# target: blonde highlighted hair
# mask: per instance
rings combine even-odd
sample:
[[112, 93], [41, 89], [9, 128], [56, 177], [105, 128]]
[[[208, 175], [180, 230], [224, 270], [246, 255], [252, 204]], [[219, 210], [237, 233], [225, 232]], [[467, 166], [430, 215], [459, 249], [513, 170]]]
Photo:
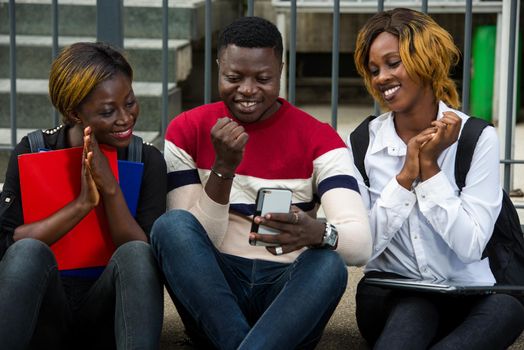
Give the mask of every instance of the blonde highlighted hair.
[[101, 43], [94, 43], [80, 42], [64, 48], [52, 63], [49, 80], [49, 93], [52, 104], [61, 114], [64, 124], [71, 124], [74, 122], [69, 119], [69, 113], [77, 109], [82, 102], [99, 83], [111, 78], [117, 73], [122, 73], [132, 81], [133, 73], [131, 66], [121, 53], [107, 44]]
[[399, 53], [403, 64], [409, 76], [413, 79], [418, 78], [425, 84], [430, 84], [436, 99], [444, 101], [448, 105], [454, 108], [459, 108], [460, 102], [455, 83], [449, 76], [450, 69], [459, 62], [460, 52], [454, 43], [450, 34], [440, 26], [429, 16], [420, 12], [403, 8], [399, 8], [378, 13], [369, 19], [358, 33], [354, 58], [357, 70], [364, 80], [367, 89], [370, 93], [379, 103], [384, 104], [381, 94], [373, 89], [371, 84], [372, 76], [368, 66], [369, 54], [371, 45], [377, 36], [385, 31], [399, 38]]

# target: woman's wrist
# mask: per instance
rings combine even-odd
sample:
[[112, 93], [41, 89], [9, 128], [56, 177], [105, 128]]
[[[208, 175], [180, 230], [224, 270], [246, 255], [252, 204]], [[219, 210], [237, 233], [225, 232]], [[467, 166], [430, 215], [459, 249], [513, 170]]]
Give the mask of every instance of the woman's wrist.
[[440, 171], [440, 169], [436, 161], [431, 160], [427, 159], [421, 159], [420, 161], [421, 173], [421, 181], [424, 181], [432, 177]]
[[118, 182], [117, 183], [115, 178], [115, 181], [111, 183], [108, 185], [104, 186], [99, 190], [102, 196], [104, 197], [115, 196], [120, 188]]
[[411, 190], [412, 188], [413, 183], [415, 182], [416, 178], [410, 177], [412, 176], [407, 176], [401, 172], [396, 177], [398, 184], [408, 190]]
[[77, 197], [73, 204], [75, 212], [80, 213], [81, 216], [85, 216], [90, 211], [95, 208], [95, 205], [87, 200], [82, 199], [79, 195], [79, 197]]

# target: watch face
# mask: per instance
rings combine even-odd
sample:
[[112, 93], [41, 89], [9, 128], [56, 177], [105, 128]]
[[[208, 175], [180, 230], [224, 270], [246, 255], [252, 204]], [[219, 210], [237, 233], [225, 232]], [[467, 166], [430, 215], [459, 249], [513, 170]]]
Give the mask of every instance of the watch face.
[[326, 246], [334, 247], [336, 245], [338, 238], [338, 233], [335, 227], [327, 222], [326, 227], [326, 231], [324, 237], [323, 245]]

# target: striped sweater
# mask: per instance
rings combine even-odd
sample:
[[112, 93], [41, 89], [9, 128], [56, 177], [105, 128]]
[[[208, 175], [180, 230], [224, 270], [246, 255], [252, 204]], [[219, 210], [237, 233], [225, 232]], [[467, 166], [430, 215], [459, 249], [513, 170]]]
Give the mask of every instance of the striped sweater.
[[[263, 187], [286, 188], [293, 190], [293, 203], [313, 217], [321, 204], [328, 221], [337, 227], [339, 234], [338, 251], [349, 265], [360, 265], [366, 262], [371, 252], [371, 238], [367, 215], [360, 196], [346, 145], [332, 128], [293, 106], [281, 98], [281, 108], [266, 120], [251, 124], [243, 124], [233, 117], [223, 102], [204, 105], [182, 113], [171, 122], [166, 133], [165, 154], [168, 171], [168, 208], [190, 210], [204, 227], [213, 243], [221, 252], [251, 259], [259, 259], [289, 263], [295, 260], [301, 250], [278, 256], [271, 255], [264, 247], [249, 246], [248, 239], [258, 189]], [[211, 200], [204, 191], [204, 186], [209, 176], [215, 157], [210, 135], [211, 129], [218, 118], [228, 116], [243, 125], [249, 136], [243, 159], [237, 169], [230, 196], [230, 204], [222, 205]]]

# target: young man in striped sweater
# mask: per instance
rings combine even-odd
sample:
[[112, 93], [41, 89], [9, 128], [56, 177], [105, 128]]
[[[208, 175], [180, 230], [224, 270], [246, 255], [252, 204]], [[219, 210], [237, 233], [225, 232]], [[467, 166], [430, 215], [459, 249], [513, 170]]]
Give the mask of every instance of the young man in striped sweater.
[[[282, 37], [273, 23], [257, 17], [246, 17], [237, 20], [224, 29], [218, 42], [219, 92], [222, 101], [202, 106], [183, 113], [171, 122], [166, 135], [165, 157], [167, 162], [169, 183], [168, 206], [171, 210], [156, 222], [152, 234], [152, 244], [170, 292], [189, 334], [195, 342], [222, 349], [272, 349], [313, 348], [318, 342], [324, 328], [345, 290], [347, 281], [347, 265], [363, 265], [371, 254], [371, 236], [367, 217], [353, 173], [351, 161], [344, 143], [333, 129], [278, 97], [282, 67]], [[291, 189], [293, 194], [291, 213], [255, 216], [256, 223], [281, 230], [278, 235], [265, 235], [251, 232], [257, 191], [263, 187]], [[249, 245], [249, 239], [276, 244], [270, 247]], [[320, 203], [323, 207], [327, 222], [315, 218]]]

